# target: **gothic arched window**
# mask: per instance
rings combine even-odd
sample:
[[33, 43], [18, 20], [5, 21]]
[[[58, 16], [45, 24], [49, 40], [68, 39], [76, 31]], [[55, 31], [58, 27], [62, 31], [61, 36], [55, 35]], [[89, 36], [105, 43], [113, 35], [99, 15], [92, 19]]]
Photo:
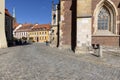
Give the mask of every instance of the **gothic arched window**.
[[56, 22], [56, 15], [54, 13], [53, 17], [54, 25]]
[[109, 10], [108, 10], [104, 7], [102, 7], [98, 15], [98, 30], [109, 30], [110, 24], [110, 15]]

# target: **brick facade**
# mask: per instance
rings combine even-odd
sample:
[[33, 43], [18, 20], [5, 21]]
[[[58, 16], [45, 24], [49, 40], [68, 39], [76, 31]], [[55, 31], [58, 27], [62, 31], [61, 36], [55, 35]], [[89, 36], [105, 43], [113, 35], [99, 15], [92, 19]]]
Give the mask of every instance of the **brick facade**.
[[[92, 39], [92, 44], [100, 44], [106, 46], [118, 46], [116, 47], [120, 46], [120, 36], [119, 38], [120, 32], [120, 27], [119, 29], [120, 25], [120, 9], [119, 4], [120, 6], [120, 0], [109, 0], [112, 1], [112, 2], [115, 6], [118, 12], [117, 19], [116, 24], [117, 22], [116, 26], [117, 24], [117, 35], [115, 36], [93, 36]], [[94, 10], [95, 12], [96, 7], [100, 1], [103, 1], [101, 0], [92, 0], [92, 15], [94, 15]], [[93, 27], [93, 23], [95, 19], [94, 18], [93, 16], [92, 19], [92, 33], [93, 33], [95, 29]]]
[[[91, 35], [92, 39], [92, 43], [90, 44], [100, 44], [106, 46], [118, 46], [116, 47], [120, 46], [120, 27], [119, 29], [120, 25], [120, 1], [118, 0], [87, 0], [85, 1], [89, 3], [87, 4], [91, 4], [91, 8], [86, 8], [83, 10], [87, 9], [85, 10], [91, 13], [91, 15], [86, 15], [86, 13], [84, 17], [93, 19], [91, 21], [91, 26], [90, 24], [92, 31], [91, 29], [92, 35], [91, 33], [92, 37]], [[75, 49], [75, 48], [77, 44], [77, 36], [76, 38], [77, 32], [77, 22], [78, 24], [77, 19], [82, 17], [80, 15], [80, 17], [76, 14], [79, 12], [77, 12], [79, 8], [76, 6], [78, 5], [77, 0], [60, 0], [60, 28], [59, 30], [60, 34], [59, 38], [60, 37], [59, 39], [61, 44], [59, 45], [65, 46], [69, 46], [73, 49]], [[116, 16], [115, 15], [116, 23], [113, 23], [117, 25], [116, 28], [117, 28], [116, 32], [114, 36], [112, 35], [107, 36], [109, 35], [100, 36], [102, 35], [97, 36], [99, 35], [94, 35], [93, 32], [95, 31], [94, 24], [95, 16], [94, 18], [94, 13], [97, 6], [100, 2], [101, 1], [106, 1], [111, 2], [113, 3], [108, 5], [110, 5], [116, 8], [114, 9], [118, 12]], [[87, 10], [90, 9], [92, 10]], [[85, 12], [84, 10], [83, 12]], [[93, 2], [90, 2], [91, 1]]]
[[[61, 42], [61, 45], [65, 45], [66, 47], [70, 47], [71, 44], [71, 23], [72, 23], [72, 16], [71, 15], [73, 14], [71, 13], [72, 11], [71, 11], [72, 0], [63, 0], [63, 3], [62, 4], [63, 6], [61, 6], [61, 16], [63, 17], [61, 18], [62, 20], [61, 20], [61, 26], [60, 27], [61, 27], [61, 30], [62, 32], [60, 33], [61, 34], [60, 41]], [[63, 19], [62, 19], [63, 18]]]
[[119, 36], [93, 36], [92, 39], [92, 43], [95, 44], [100, 44], [104, 46], [113, 46], [116, 47], [114, 46], [118, 47], [120, 45], [119, 42]]

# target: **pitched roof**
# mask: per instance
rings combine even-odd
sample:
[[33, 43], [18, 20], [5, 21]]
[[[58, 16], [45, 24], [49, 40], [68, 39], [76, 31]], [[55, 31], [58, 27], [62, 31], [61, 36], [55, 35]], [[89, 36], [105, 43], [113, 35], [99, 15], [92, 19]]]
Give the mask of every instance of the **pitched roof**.
[[17, 30], [18, 32], [23, 31], [30, 31], [33, 26], [33, 24], [31, 24], [25, 23], [27, 24], [22, 24], [22, 27], [21, 27]]
[[9, 15], [8, 16], [12, 17], [8, 10], [9, 9], [5, 9], [5, 15]]
[[36, 24], [32, 27], [32, 31], [41, 30], [50, 30], [50, 24]]
[[21, 25], [16, 22], [14, 23], [13, 24], [13, 28], [14, 30], [17, 26]]
[[35, 25], [27, 23], [26, 24], [22, 24], [22, 28], [21, 26], [20, 28], [15, 31], [17, 32], [19, 32], [28, 31], [26, 32], [31, 31], [35, 31], [46, 30], [50, 30], [50, 24], [33, 24]]

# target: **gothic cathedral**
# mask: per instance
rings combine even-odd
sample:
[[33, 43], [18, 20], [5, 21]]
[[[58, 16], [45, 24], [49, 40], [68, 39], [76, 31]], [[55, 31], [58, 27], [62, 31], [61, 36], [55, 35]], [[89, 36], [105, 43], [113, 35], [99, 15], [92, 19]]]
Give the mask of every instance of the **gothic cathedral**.
[[[120, 45], [120, 1], [118, 0], [60, 0], [60, 3], [56, 6], [60, 6], [54, 11], [57, 11], [57, 13], [53, 13], [52, 18], [52, 22], [57, 21], [56, 27], [57, 27], [55, 35], [57, 35], [57, 38], [53, 38], [59, 40], [55, 40], [57, 43], [53, 45], [55, 45], [61, 48], [69, 48], [73, 50], [77, 53], [81, 53], [88, 47], [93, 45], [91, 44], [98, 44], [104, 46], [110, 46], [119, 47]], [[53, 42], [55, 41], [53, 40]], [[52, 25], [53, 27], [53, 24]]]

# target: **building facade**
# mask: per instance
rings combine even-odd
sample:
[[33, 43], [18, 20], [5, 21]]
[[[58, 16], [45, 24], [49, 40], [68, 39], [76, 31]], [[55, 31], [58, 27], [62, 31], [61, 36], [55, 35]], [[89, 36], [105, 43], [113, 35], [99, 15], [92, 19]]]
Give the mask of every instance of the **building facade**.
[[49, 34], [50, 29], [50, 25], [48, 24], [33, 24], [35, 25], [31, 24], [23, 24], [21, 25], [20, 25], [17, 27], [16, 28], [14, 31], [14, 37], [18, 39], [22, 39], [25, 38], [28, 40], [26, 41], [38, 42], [42, 43], [43, 42], [50, 41], [50, 32]]
[[73, 50], [77, 53], [84, 53], [88, 47], [92, 46], [92, 44], [99, 44], [103, 46], [110, 46], [119, 47], [120, 45], [120, 8], [120, 1], [118, 0], [60, 0], [60, 20], [58, 21], [59, 23], [59, 36], [58, 34], [59, 39], [58, 41], [59, 47], [64, 48], [69, 48]]
[[37, 24], [33, 26], [29, 32], [29, 39], [31, 39], [35, 42], [39, 42], [42, 43], [48, 41], [50, 41], [50, 34], [49, 33], [50, 29], [50, 25], [48, 24], [41, 24], [43, 25], [39, 24]]
[[7, 43], [5, 33], [5, 0], [0, 0], [0, 48], [6, 48], [7, 47]]
[[59, 28], [58, 25], [59, 27], [59, 21], [58, 23], [59, 19], [59, 4], [54, 4], [56, 3], [52, 2], [52, 18], [51, 27], [52, 25], [51, 30], [50, 39], [51, 43], [51, 47], [57, 47], [58, 46], [57, 41], [58, 43], [58, 35], [57, 37], [58, 33], [59, 29], [58, 31]]
[[29, 24], [28, 23], [24, 24], [20, 24], [17, 28], [16, 26], [16, 30], [15, 28], [13, 32], [14, 37], [18, 39], [27, 38], [28, 41], [29, 37], [29, 32], [33, 26], [33, 24]]
[[7, 41], [8, 46], [14, 45], [13, 44], [13, 17], [12, 17], [7, 9], [5, 9], [5, 30]]

